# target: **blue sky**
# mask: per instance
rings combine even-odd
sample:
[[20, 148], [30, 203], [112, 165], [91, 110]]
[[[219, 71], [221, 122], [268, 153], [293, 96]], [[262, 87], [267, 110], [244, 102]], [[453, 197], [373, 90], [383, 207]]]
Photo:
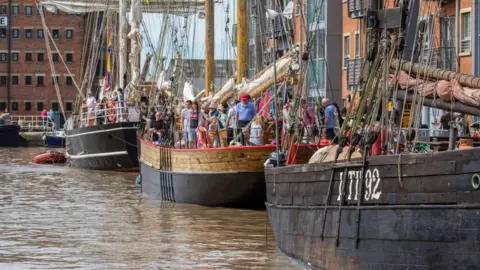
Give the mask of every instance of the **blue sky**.
[[[226, 2], [215, 4], [215, 59], [235, 59], [234, 51], [232, 49], [231, 39], [232, 31], [232, 26], [235, 21], [235, 0], [226, 0]], [[183, 55], [184, 58], [205, 59], [205, 19], [200, 19], [198, 14], [189, 16], [187, 30], [183, 31], [184, 19], [182, 16], [171, 16], [169, 20], [177, 27], [179, 40], [183, 32], [188, 32], [187, 37], [189, 38], [188, 47], [188, 52]], [[159, 36], [162, 28], [163, 14], [144, 14], [143, 19], [146, 29], [149, 34], [151, 41], [155, 48], [157, 47]], [[166, 38], [164, 54], [167, 58], [167, 64], [173, 53], [172, 38], [172, 31]], [[228, 39], [225, 29], [226, 14], [225, 9], [228, 2], [229, 6], [229, 15], [230, 19], [229, 26], [229, 34]], [[148, 48], [148, 44], [144, 39], [142, 55], [142, 63]], [[192, 55], [192, 45], [193, 47], [193, 58]]]

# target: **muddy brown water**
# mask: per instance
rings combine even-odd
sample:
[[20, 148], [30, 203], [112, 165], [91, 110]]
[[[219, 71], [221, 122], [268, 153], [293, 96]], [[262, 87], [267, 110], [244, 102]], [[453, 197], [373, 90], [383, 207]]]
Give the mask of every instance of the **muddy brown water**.
[[0, 148], [0, 269], [300, 269], [299, 265], [293, 262], [276, 248], [266, 211], [219, 208], [211, 208], [192, 205], [166, 203], [141, 194], [140, 186], [135, 184], [136, 173], [117, 173], [82, 170], [53, 165], [37, 165], [32, 162], [34, 156], [45, 150], [41, 148]]

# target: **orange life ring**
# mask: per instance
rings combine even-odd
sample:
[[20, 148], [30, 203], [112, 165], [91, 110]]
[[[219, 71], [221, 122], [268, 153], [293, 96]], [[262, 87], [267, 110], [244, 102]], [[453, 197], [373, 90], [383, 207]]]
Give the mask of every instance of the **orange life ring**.
[[108, 106], [108, 110], [107, 108], [106, 113], [108, 117], [109, 121], [114, 122], [116, 121], [117, 110], [116, 109], [116, 104], [114, 103], [109, 103]]

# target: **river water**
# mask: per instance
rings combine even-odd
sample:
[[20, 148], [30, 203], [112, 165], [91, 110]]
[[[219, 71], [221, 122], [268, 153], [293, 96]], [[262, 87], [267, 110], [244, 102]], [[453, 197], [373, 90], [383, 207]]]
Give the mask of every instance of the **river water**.
[[261, 211], [206, 207], [167, 203], [144, 196], [135, 181], [137, 174], [90, 171], [51, 165], [35, 165], [32, 161], [34, 156], [45, 150], [40, 148], [0, 148], [0, 269], [213, 269], [299, 269], [296, 265], [277, 249], [266, 212]]

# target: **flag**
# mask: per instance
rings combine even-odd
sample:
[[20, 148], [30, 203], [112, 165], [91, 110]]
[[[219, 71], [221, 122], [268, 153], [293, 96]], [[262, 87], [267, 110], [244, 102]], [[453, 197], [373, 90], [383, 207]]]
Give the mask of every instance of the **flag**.
[[112, 59], [113, 31], [113, 25], [110, 25], [110, 26], [107, 31], [107, 40], [106, 65], [105, 84], [105, 91], [109, 91], [111, 84], [111, 71]]

